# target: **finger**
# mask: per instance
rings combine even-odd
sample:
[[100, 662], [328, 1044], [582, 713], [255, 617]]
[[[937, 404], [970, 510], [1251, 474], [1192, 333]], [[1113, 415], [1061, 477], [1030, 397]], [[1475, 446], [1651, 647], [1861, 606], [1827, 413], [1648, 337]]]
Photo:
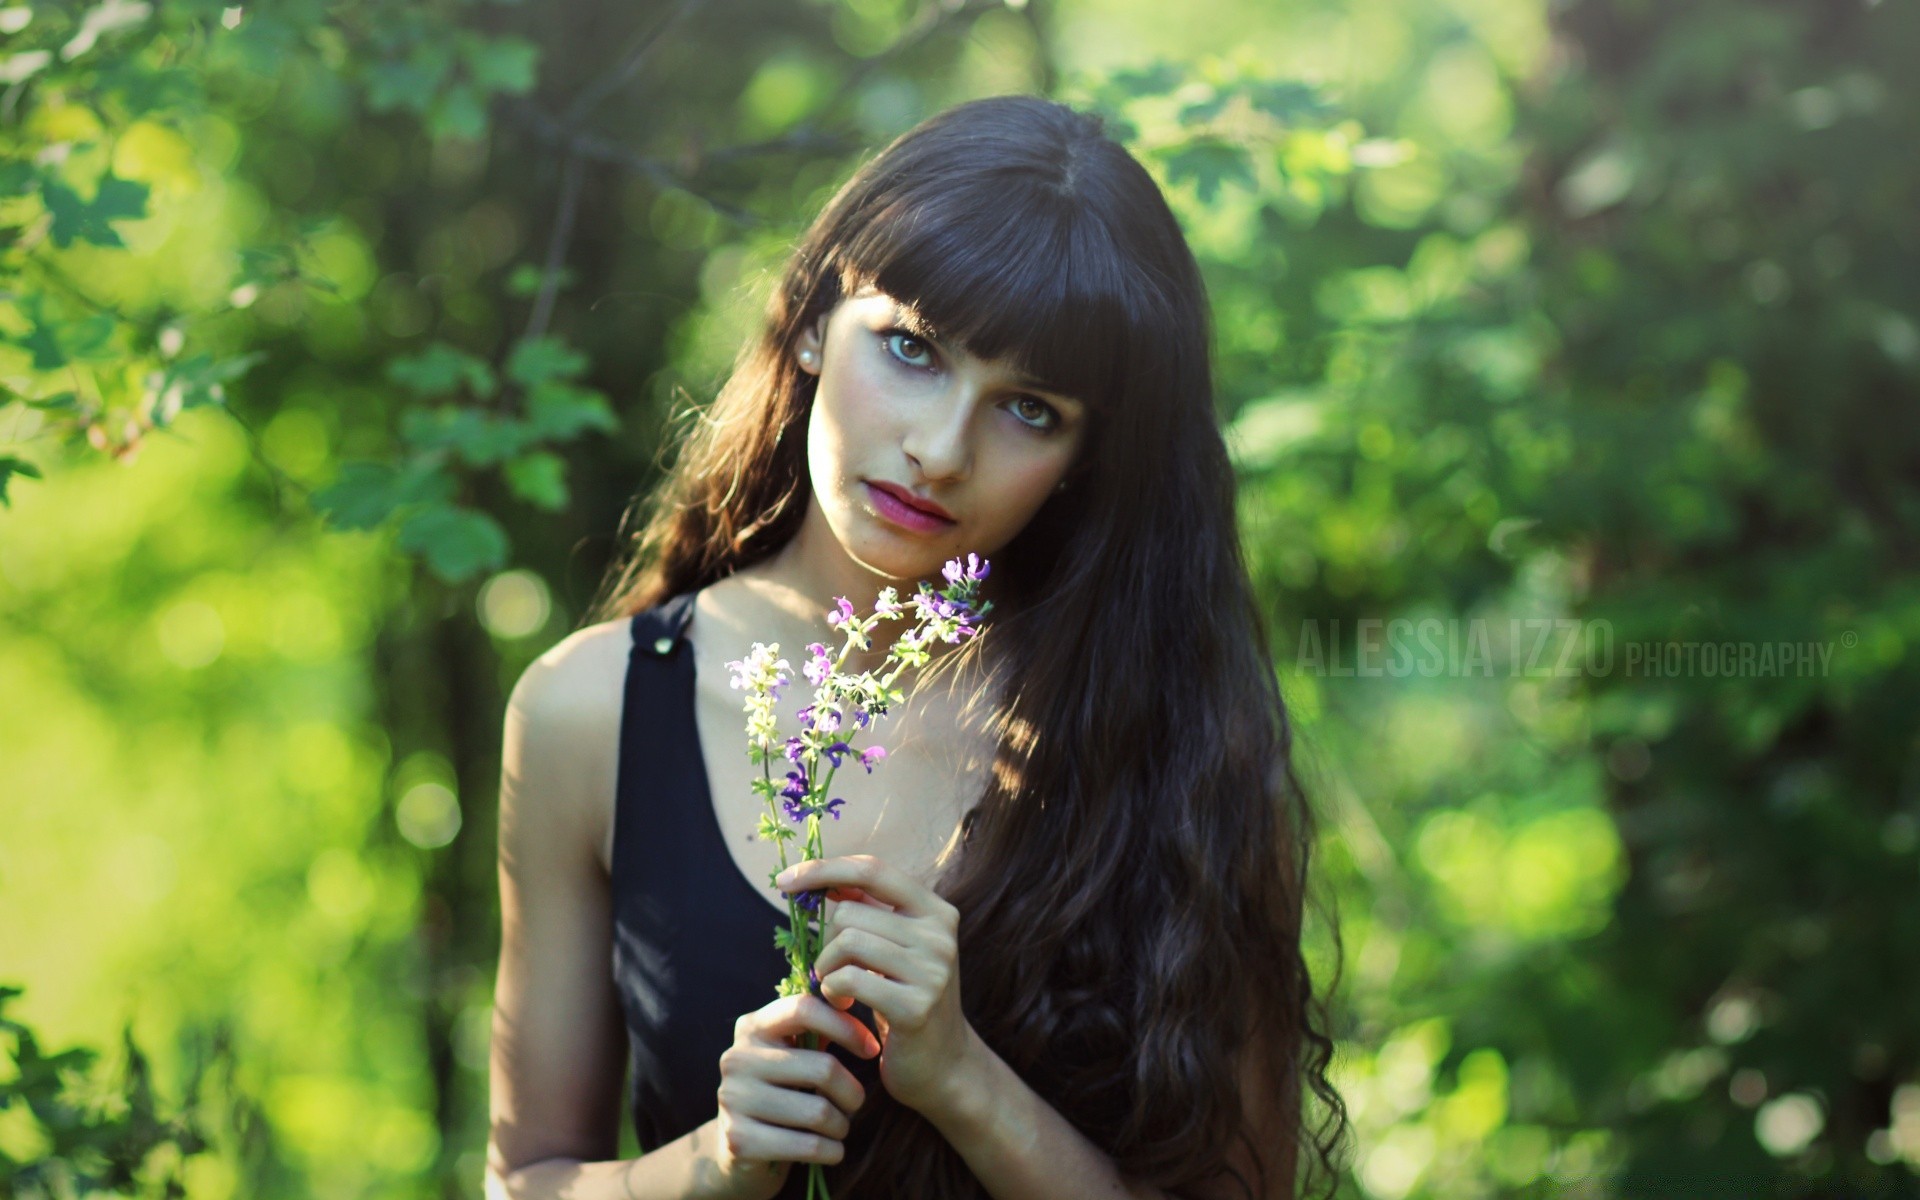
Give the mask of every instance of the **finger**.
[[779, 999], [744, 1017], [736, 1024], [736, 1039], [743, 1037], [768, 1045], [785, 1046], [788, 1039], [806, 1032], [812, 1032], [828, 1038], [863, 1058], [874, 1058], [880, 1051], [878, 1040], [861, 1022], [809, 993]]
[[929, 944], [936, 948], [946, 940], [946, 930], [936, 921], [914, 918], [871, 903], [849, 902], [835, 906], [826, 923], [823, 945], [830, 943], [840, 930], [851, 928], [863, 929], [901, 945], [910, 946]]
[[890, 910], [892, 906], [886, 905], [876, 897], [870, 895], [858, 887], [834, 887], [827, 890], [827, 899], [835, 904], [850, 902], [862, 902], [872, 906], [883, 907]]
[[815, 1092], [778, 1086], [753, 1077], [736, 1077], [731, 1081], [723, 1080], [721, 1093], [730, 1111], [773, 1125], [817, 1134], [835, 1140], [844, 1139], [850, 1126], [849, 1115], [831, 1100]]
[[831, 998], [850, 998], [864, 1003], [880, 1018], [890, 1024], [897, 1024], [909, 1029], [917, 1028], [924, 1023], [931, 1010], [931, 1000], [921, 988], [889, 979], [867, 968], [856, 965], [846, 965], [821, 978], [822, 993]]
[[788, 893], [828, 888], [856, 888], [911, 916], [947, 915], [953, 911], [951, 906], [924, 884], [870, 854], [807, 860], [786, 869], [775, 878], [776, 886]]
[[851, 1114], [859, 1110], [866, 1100], [866, 1090], [838, 1059], [826, 1052], [748, 1044], [731, 1048], [722, 1057], [722, 1073], [742, 1073], [776, 1085], [795, 1088], [812, 1088], [824, 1095], [844, 1112]]
[[742, 1115], [737, 1115], [727, 1122], [724, 1133], [730, 1153], [737, 1159], [753, 1161], [838, 1164], [844, 1156], [844, 1143], [820, 1134], [786, 1128]]
[[940, 965], [929, 961], [929, 956], [863, 929], [843, 929], [828, 942], [815, 961], [814, 969], [823, 981], [834, 970], [850, 964], [862, 966], [899, 981], [921, 984], [933, 982]]

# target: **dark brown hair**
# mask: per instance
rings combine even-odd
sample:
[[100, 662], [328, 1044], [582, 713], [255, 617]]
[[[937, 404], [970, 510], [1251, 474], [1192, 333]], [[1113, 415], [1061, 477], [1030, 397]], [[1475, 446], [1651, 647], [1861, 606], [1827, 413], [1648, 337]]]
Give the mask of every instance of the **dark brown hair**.
[[[811, 498], [804, 448], [815, 378], [794, 364], [796, 335], [866, 283], [909, 305], [953, 344], [1087, 401], [1093, 414], [1070, 480], [992, 560], [994, 612], [964, 653], [1019, 667], [994, 688], [995, 769], [937, 886], [961, 913], [961, 974], [965, 1011], [981, 1038], [1126, 1172], [1173, 1190], [1222, 1171], [1237, 1138], [1259, 1166], [1249, 1196], [1295, 1195], [1294, 1164], [1307, 1146], [1307, 1185], [1331, 1188], [1347, 1116], [1325, 1073], [1334, 1048], [1300, 948], [1313, 820], [1292, 765], [1292, 733], [1237, 534], [1234, 481], [1212, 395], [1210, 315], [1200, 271], [1158, 186], [1094, 116], [1038, 97], [1002, 96], [956, 105], [919, 124], [857, 170], [803, 234], [753, 339], [710, 408], [699, 412], [632, 548], [588, 620], [627, 616], [770, 556], [796, 532]], [[830, 1178], [835, 1196], [981, 1197], [986, 1194], [931, 1123], [874, 1089]], [[1274, 1117], [1253, 1129], [1241, 1087], [1260, 1088]], [[1302, 1084], [1318, 1097], [1324, 1120], [1308, 1123]]]

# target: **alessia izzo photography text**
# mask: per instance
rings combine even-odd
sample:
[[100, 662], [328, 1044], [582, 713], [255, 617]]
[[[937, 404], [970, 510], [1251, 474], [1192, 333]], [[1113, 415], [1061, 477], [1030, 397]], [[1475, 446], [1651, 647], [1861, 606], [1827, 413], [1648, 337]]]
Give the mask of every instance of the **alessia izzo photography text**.
[[1328, 677], [1566, 677], [1621, 674], [1638, 678], [1722, 678], [1827, 677], [1837, 655], [1855, 647], [1858, 637], [1851, 629], [1829, 640], [1726, 638], [1621, 639], [1608, 620], [1514, 617], [1451, 619], [1374, 618], [1301, 620], [1292, 655], [1294, 674]]

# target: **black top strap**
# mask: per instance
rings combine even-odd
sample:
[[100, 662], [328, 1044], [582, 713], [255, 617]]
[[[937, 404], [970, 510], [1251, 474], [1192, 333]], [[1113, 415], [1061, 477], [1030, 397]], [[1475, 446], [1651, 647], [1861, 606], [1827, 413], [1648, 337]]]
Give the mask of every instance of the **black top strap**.
[[697, 592], [685, 592], [670, 598], [633, 616], [631, 623], [634, 651], [664, 657], [672, 653], [685, 639], [686, 630], [690, 623]]

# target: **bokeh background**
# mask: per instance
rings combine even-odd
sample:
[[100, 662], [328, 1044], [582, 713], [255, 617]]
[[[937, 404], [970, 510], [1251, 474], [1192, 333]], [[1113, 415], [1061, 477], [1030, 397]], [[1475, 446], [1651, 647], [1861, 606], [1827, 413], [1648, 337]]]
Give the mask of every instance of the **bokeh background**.
[[[1216, 313], [1219, 405], [1237, 456], [1245, 531], [1322, 829], [1317, 858], [1343, 943], [1337, 1073], [1355, 1128], [1343, 1193], [1357, 1198], [1920, 1196], [1920, 155], [1920, 9], [1905, 0], [1025, 0], [692, 0], [634, 5], [417, 0], [13, 3], [0, 8], [0, 665], [0, 987], [0, 1194], [35, 1195], [66, 1177], [124, 1195], [455, 1198], [480, 1195], [496, 918], [494, 821], [503, 699], [523, 668], [580, 622], [618, 545], [625, 504], [659, 477], [677, 405], [713, 395], [795, 233], [865, 154], [950, 102], [1027, 91], [1098, 109], [1165, 187], [1205, 268]], [[1702, 651], [1668, 674], [1628, 670], [1630, 646], [1811, 647], [1784, 670]], [[1331, 983], [1333, 917], [1314, 926], [1314, 962]]]

